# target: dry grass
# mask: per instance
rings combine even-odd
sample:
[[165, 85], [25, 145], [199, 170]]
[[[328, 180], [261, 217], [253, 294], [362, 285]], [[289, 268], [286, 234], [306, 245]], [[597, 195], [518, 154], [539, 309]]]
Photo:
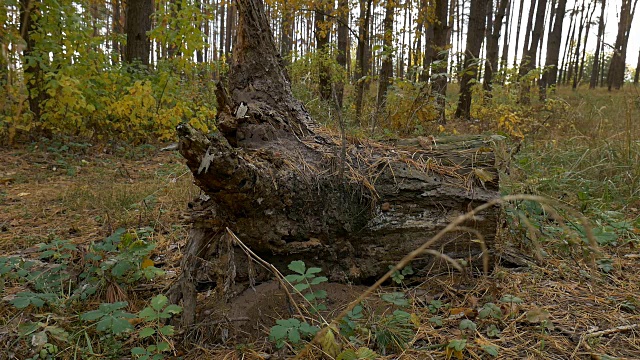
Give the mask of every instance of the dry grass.
[[4, 253], [25, 248], [53, 237], [72, 239], [79, 244], [102, 239], [119, 227], [130, 228], [151, 227], [157, 235], [176, 241], [184, 236], [183, 216], [186, 204], [199, 190], [192, 183], [191, 174], [175, 153], [157, 153], [143, 159], [129, 159], [101, 153], [57, 155], [24, 148], [19, 150], [1, 150], [0, 159], [1, 177], [7, 180], [0, 193], [0, 204], [3, 210], [0, 214], [0, 224], [4, 230], [0, 234], [0, 251]]
[[[544, 227], [555, 226], [555, 219], [533, 219], [541, 235], [537, 237], [518, 229], [514, 221], [504, 234], [496, 252], [498, 256], [493, 272], [487, 276], [464, 274], [427, 274], [420, 285], [395, 289], [406, 292], [411, 302], [410, 311], [418, 316], [417, 332], [406, 351], [384, 357], [390, 359], [443, 359], [448, 357], [446, 347], [454, 339], [467, 339], [467, 346], [461, 356], [472, 359], [487, 358], [480, 346], [490, 344], [498, 348], [498, 359], [605, 359], [605, 355], [622, 359], [639, 359], [640, 356], [640, 314], [640, 262], [638, 234], [629, 233], [618, 238], [616, 243], [602, 246], [600, 257], [611, 261], [611, 271], [605, 272], [593, 268], [582, 258], [584, 247], [576, 243], [565, 244], [567, 237], [546, 231]], [[187, 203], [198, 192], [187, 169], [177, 154], [155, 152], [140, 156], [107, 155], [101, 151], [66, 154], [26, 148], [0, 151], [0, 254], [14, 253], [54, 237], [69, 239], [80, 244], [101, 240], [118, 227], [132, 228], [149, 227], [153, 229], [153, 238], [159, 245], [157, 253], [172, 253], [166, 257], [166, 268], [176, 268], [180, 257], [179, 252], [168, 250], [171, 244], [184, 244], [186, 233], [184, 218]], [[640, 232], [640, 129], [635, 123], [640, 116], [640, 97], [633, 87], [614, 94], [601, 90], [576, 92], [561, 88], [558, 92], [560, 106], [553, 109], [518, 113], [521, 119], [545, 125], [527, 137], [512, 161], [509, 176], [502, 180], [503, 191], [510, 193], [530, 193], [555, 198], [587, 214], [596, 226], [606, 226], [615, 218], [633, 225], [636, 232]], [[262, 344], [234, 346], [184, 343], [178, 348], [185, 359], [262, 359], [271, 351]], [[500, 305], [504, 317], [491, 320], [478, 318], [477, 311], [489, 301]], [[459, 330], [460, 312], [478, 325], [477, 331]], [[8, 330], [13, 329], [22, 319], [4, 308], [3, 315]], [[546, 328], [527, 315], [541, 310], [554, 328]], [[499, 337], [489, 337], [485, 330], [492, 323], [502, 331]], [[522, 304], [498, 302], [507, 294], [520, 297]], [[440, 299], [446, 306], [434, 312], [428, 308], [433, 299]], [[545, 251], [542, 261], [530, 256], [536, 247]], [[512, 257], [505, 255], [515, 253], [527, 266], [514, 266]], [[473, 132], [481, 129], [453, 123], [457, 130]], [[436, 326], [428, 320], [436, 315], [442, 318], [442, 326]], [[162, 284], [157, 284], [151, 291], [161, 291]]]

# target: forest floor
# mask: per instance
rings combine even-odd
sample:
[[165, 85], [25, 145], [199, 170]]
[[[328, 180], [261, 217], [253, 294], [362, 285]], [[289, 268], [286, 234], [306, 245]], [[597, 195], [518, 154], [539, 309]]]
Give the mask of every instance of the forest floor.
[[[507, 209], [506, 222], [495, 252], [495, 266], [490, 274], [433, 274], [383, 289], [381, 293], [403, 292], [410, 303], [402, 309], [412, 314], [413, 334], [405, 349], [388, 346], [386, 359], [494, 358], [509, 359], [640, 359], [640, 140], [638, 130], [618, 120], [634, 115], [637, 123], [637, 108], [632, 115], [602, 116], [606, 111], [596, 101], [613, 102], [604, 98], [586, 100], [582, 95], [566, 94], [566, 101], [573, 114], [573, 133], [552, 130], [536, 139], [526, 140], [514, 157], [510, 175], [503, 180], [504, 193], [532, 193], [554, 197], [588, 216], [600, 246], [597, 253], [581, 242], [581, 227], [572, 225], [574, 219], [553, 219], [545, 209], [526, 202]], [[12, 149], [0, 149], [0, 256], [37, 257], [37, 245], [63, 238], [85, 250], [89, 244], [105, 239], [118, 228], [128, 229], [156, 245], [149, 259], [166, 274], [162, 280], [124, 288], [118, 299], [130, 301], [129, 311], [142, 309], [149, 298], [165, 291], [179, 271], [179, 263], [188, 232], [187, 203], [200, 193], [186, 167], [176, 152], [159, 152], [155, 146], [123, 147], [46, 140]], [[185, 339], [173, 343], [175, 354], [188, 358], [254, 359], [285, 356], [286, 350], [273, 354], [266, 326], [250, 330], [257, 339], [251, 343], [210, 344], [211, 333], [216, 331], [216, 323], [183, 334]], [[37, 321], [69, 328], [77, 321], [77, 313], [98, 308], [98, 298], [84, 303], [70, 313], [39, 308], [26, 312], [5, 305], [0, 312], [0, 349], [0, 359], [28, 354], [34, 342], [16, 335], [22, 322]], [[244, 302], [244, 308], [234, 309], [232, 317], [262, 316], [266, 322], [289, 317], [285, 297], [267, 283]], [[71, 358], [84, 351], [86, 357], [113, 357], [114, 351], [103, 338], [91, 337], [100, 344], [91, 346], [88, 339], [56, 340], [59, 358]], [[361, 291], [362, 287], [328, 284], [328, 311], [337, 311]], [[370, 338], [354, 346], [364, 346], [384, 352], [376, 340], [385, 317], [371, 314], [367, 327]], [[2, 282], [3, 303], [21, 290], [17, 284]], [[202, 315], [217, 309], [207, 307], [206, 294], [202, 294]], [[488, 304], [497, 304], [498, 314]], [[378, 307], [373, 300], [367, 307]]]

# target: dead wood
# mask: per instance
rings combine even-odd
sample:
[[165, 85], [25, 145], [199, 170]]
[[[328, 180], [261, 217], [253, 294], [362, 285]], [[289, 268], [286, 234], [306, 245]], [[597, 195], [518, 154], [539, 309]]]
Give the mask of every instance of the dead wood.
[[[344, 159], [341, 154], [341, 140], [314, 122], [302, 104], [292, 96], [288, 77], [275, 48], [261, 0], [239, 0], [238, 44], [227, 85], [218, 88], [218, 131], [207, 137], [187, 125], [179, 126], [180, 150], [203, 194], [190, 204], [192, 228], [182, 263], [182, 276], [171, 291], [173, 302], [183, 300], [185, 324], [194, 322], [196, 293], [199, 287], [215, 287], [219, 295], [230, 297], [257, 281], [267, 280], [271, 275], [253, 264], [233, 242], [226, 229], [230, 229], [258, 256], [283, 271], [292, 260], [303, 260], [309, 265], [321, 267], [332, 281], [369, 282], [388, 271], [388, 267], [425, 242], [459, 215], [498, 196], [498, 182], [492, 138], [472, 137], [453, 139], [421, 138], [389, 144], [349, 139]], [[461, 225], [472, 230], [446, 234], [434, 248], [453, 258], [464, 258], [472, 263], [477, 261], [482, 251], [476, 240], [479, 234], [490, 248], [496, 233], [498, 209], [493, 207]], [[433, 255], [414, 260], [414, 269], [426, 272], [436, 263]], [[341, 177], [342, 160], [346, 169]]]

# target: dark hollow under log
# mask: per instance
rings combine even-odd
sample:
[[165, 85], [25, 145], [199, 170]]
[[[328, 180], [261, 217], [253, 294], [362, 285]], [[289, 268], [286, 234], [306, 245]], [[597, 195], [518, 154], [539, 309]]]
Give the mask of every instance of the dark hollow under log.
[[[301, 103], [292, 96], [288, 77], [280, 62], [261, 0], [238, 0], [239, 18], [238, 43], [227, 85], [217, 89], [219, 130], [207, 137], [187, 125], [179, 126], [180, 150], [204, 195], [192, 202], [192, 228], [182, 263], [182, 275], [171, 291], [172, 301], [183, 301], [185, 324], [193, 323], [195, 313], [197, 286], [215, 286], [220, 295], [231, 297], [254, 282], [266, 281], [271, 275], [251, 262], [227, 235], [227, 227], [259, 256], [282, 271], [293, 260], [304, 260], [308, 265], [321, 267], [332, 281], [369, 282], [383, 274], [402, 257], [428, 240], [456, 217], [475, 207], [499, 196], [492, 138], [473, 137], [450, 139], [421, 138], [389, 144], [351, 140], [343, 142], [315, 124]], [[477, 262], [482, 251], [474, 232], [462, 231], [448, 234], [433, 248], [452, 257]], [[496, 233], [498, 209], [492, 207], [464, 225], [478, 231], [490, 248]], [[437, 260], [430, 254], [413, 262], [414, 270], [429, 269]]]

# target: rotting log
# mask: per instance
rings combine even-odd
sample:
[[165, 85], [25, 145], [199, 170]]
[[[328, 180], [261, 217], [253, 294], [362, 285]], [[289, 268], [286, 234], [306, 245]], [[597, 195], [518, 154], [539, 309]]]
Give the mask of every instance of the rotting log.
[[[257, 266], [235, 245], [225, 229], [230, 229], [258, 256], [282, 270], [293, 260], [304, 260], [308, 265], [321, 267], [331, 281], [365, 283], [374, 280], [405, 255], [429, 239], [457, 216], [498, 196], [498, 182], [492, 138], [472, 137], [453, 139], [437, 139], [430, 137], [398, 141], [394, 144], [339, 138], [313, 121], [302, 104], [292, 96], [288, 77], [277, 53], [261, 0], [238, 0], [239, 17], [237, 45], [227, 85], [217, 84], [218, 130], [208, 137], [187, 125], [179, 125], [180, 150], [203, 194], [190, 204], [192, 227], [182, 263], [182, 274], [170, 292], [172, 302], [184, 301], [183, 324], [191, 324], [195, 318], [196, 294], [199, 289], [215, 287], [217, 295], [230, 298], [255, 282], [267, 280], [271, 274]], [[463, 225], [476, 231], [461, 231], [446, 235], [434, 249], [453, 257], [477, 263], [482, 252], [476, 230], [490, 248], [496, 233], [498, 209], [493, 207]], [[428, 271], [438, 260], [430, 254], [413, 262], [413, 269]]]

